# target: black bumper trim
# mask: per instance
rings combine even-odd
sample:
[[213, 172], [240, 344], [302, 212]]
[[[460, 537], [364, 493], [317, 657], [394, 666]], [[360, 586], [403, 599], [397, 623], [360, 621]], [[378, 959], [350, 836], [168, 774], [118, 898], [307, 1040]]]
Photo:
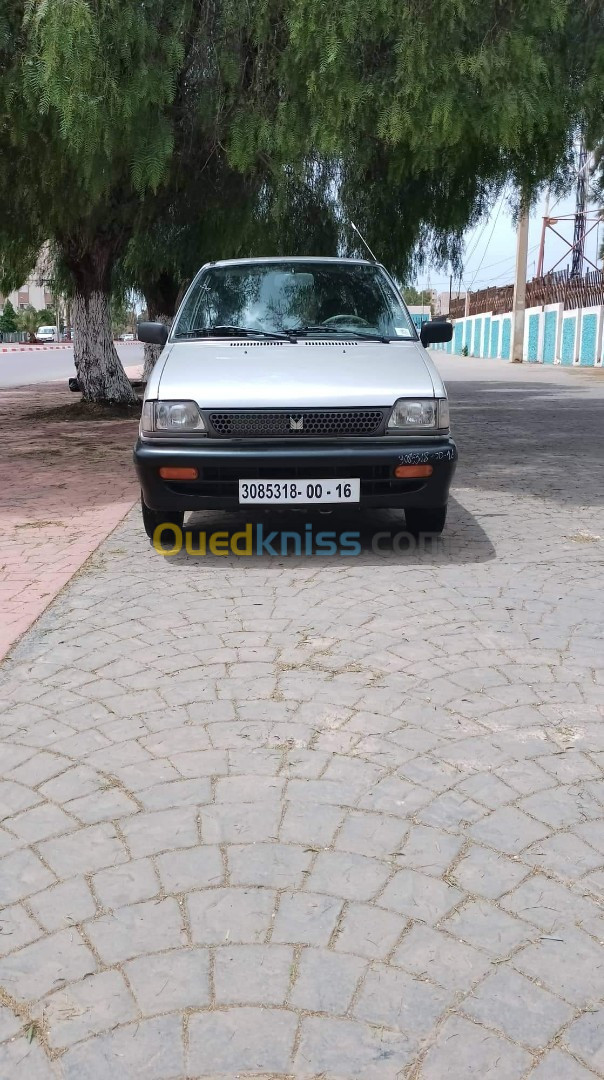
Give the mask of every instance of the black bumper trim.
[[[324, 477], [361, 477], [360, 507], [436, 507], [446, 504], [457, 461], [457, 449], [452, 439], [426, 440], [385, 445], [377, 443], [359, 445], [357, 441], [322, 443], [271, 443], [260, 446], [244, 442], [232, 445], [155, 443], [144, 442], [139, 439], [134, 449], [134, 461], [146, 505], [155, 510], [170, 510], [239, 509], [237, 478]], [[392, 473], [397, 464], [432, 464], [434, 474], [427, 480], [397, 480]], [[200, 472], [199, 481], [178, 483], [162, 480], [159, 475], [160, 466], [196, 467]]]

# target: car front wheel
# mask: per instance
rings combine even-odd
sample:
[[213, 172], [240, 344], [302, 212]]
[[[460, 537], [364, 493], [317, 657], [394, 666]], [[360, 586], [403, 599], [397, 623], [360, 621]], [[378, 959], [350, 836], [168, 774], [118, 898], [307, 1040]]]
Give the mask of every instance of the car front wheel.
[[410, 533], [417, 535], [421, 533], [434, 534], [441, 534], [445, 526], [447, 511], [447, 505], [434, 508], [409, 508], [405, 510], [405, 515], [407, 527]]
[[148, 537], [152, 539], [156, 528], [160, 525], [165, 524], [174, 524], [182, 529], [184, 521], [184, 511], [157, 511], [149, 508], [145, 503], [141, 493], [141, 506], [144, 529]]

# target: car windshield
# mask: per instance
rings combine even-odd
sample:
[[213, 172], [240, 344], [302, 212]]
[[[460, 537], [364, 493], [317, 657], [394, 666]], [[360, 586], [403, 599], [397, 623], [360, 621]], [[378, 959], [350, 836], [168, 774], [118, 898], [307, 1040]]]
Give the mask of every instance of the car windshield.
[[415, 339], [416, 333], [410, 317], [385, 273], [378, 266], [351, 262], [283, 262], [276, 263], [252, 263], [209, 267], [197, 277], [186, 298], [173, 334], [176, 338], [209, 336], [214, 329], [217, 336], [248, 332], [252, 335], [292, 334], [366, 337], [372, 339]]

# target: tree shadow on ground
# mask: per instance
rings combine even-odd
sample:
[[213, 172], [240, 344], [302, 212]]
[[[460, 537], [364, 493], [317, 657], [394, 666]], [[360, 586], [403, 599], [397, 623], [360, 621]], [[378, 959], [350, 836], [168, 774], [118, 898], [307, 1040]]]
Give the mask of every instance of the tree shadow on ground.
[[537, 496], [562, 504], [586, 506], [604, 505], [604, 379], [587, 384], [524, 383], [478, 379], [474, 382], [450, 380], [447, 384], [451, 403], [452, 428], [459, 450], [459, 460], [454, 487]]

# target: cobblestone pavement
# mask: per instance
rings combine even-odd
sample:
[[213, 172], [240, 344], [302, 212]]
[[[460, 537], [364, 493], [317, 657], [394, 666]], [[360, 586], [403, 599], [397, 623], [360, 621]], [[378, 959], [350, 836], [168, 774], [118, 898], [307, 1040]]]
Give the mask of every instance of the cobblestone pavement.
[[[46, 612], [4, 665], [0, 799], [0, 1075], [8, 1080], [156, 1080], [250, 1076], [367, 1080], [583, 1080], [604, 1075], [604, 580], [603, 379], [593, 374], [471, 365], [444, 359], [461, 456], [447, 537], [433, 552], [347, 558], [162, 558], [147, 546], [134, 511]], [[379, 530], [403, 527], [396, 515], [375, 520]], [[217, 514], [198, 520], [206, 527], [233, 521]]]

